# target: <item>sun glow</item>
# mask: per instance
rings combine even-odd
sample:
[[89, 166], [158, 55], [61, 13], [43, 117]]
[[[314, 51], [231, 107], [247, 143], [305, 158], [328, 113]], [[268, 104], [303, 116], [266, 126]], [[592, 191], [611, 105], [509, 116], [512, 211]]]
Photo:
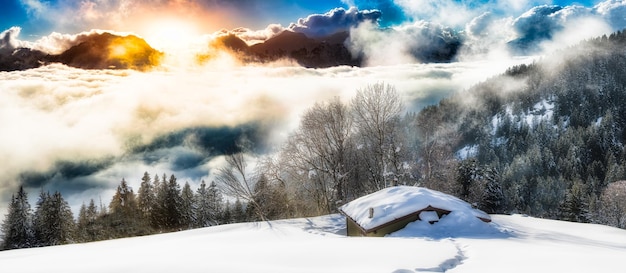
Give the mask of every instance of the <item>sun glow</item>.
[[159, 50], [169, 53], [176, 53], [181, 51], [190, 49], [198, 40], [200, 35], [197, 29], [193, 23], [177, 19], [166, 19], [147, 24], [143, 36], [150, 45]]

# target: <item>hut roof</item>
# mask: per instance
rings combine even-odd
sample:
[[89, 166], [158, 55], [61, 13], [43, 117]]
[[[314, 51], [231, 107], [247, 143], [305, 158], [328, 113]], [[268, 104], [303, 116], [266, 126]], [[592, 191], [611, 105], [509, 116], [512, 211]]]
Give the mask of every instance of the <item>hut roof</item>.
[[[345, 215], [353, 220], [365, 230], [371, 230], [388, 223], [425, 209], [430, 207], [442, 210], [451, 211], [470, 214], [486, 222], [490, 222], [490, 216], [481, 210], [475, 209], [468, 203], [456, 197], [441, 192], [420, 187], [406, 186], [397, 186], [395, 187], [390, 187], [354, 200], [340, 207], [340, 211]], [[370, 210], [374, 209], [372, 217], [370, 219]]]

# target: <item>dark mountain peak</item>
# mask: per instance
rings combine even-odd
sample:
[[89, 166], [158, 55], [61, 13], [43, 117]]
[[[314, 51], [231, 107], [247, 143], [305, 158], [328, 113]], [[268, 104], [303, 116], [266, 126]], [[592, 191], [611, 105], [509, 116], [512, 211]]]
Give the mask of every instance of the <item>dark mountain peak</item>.
[[50, 61], [54, 62], [58, 62], [75, 67], [89, 69], [132, 69], [145, 70], [159, 64], [163, 54], [150, 46], [145, 40], [134, 35], [121, 36], [105, 32], [91, 35], [78, 44], [71, 47], [67, 50], [59, 55], [50, 57]]
[[302, 48], [307, 48], [314, 47], [317, 43], [315, 40], [308, 37], [304, 34], [286, 30], [279, 34], [269, 39], [262, 43], [254, 45], [251, 48], [254, 52], [259, 53], [267, 53], [271, 54], [281, 52], [286, 53], [301, 49]]
[[318, 38], [317, 41], [329, 44], [344, 44], [345, 41], [350, 37], [350, 33], [347, 31], [341, 31], [334, 34], [324, 37]]
[[50, 55], [38, 50], [26, 48], [20, 48], [13, 50], [3, 50], [0, 54], [0, 71], [5, 71], [24, 70], [39, 67], [47, 63], [52, 63], [56, 62], [65, 64], [74, 67], [88, 69], [130, 69], [145, 70], [150, 68], [159, 64], [164, 54], [152, 48], [144, 39], [134, 35], [130, 35], [122, 36], [106, 32], [81, 36], [75, 44], [61, 54], [55, 55]]
[[2, 50], [0, 53], [0, 71], [9, 71], [24, 70], [38, 67], [42, 65], [42, 59], [47, 55], [41, 51], [27, 48], [18, 48], [11, 50]]
[[262, 43], [250, 46], [249, 54], [257, 61], [272, 61], [283, 58], [289, 58], [294, 60], [304, 67], [321, 68], [342, 65], [361, 66], [361, 58], [354, 58], [343, 42], [349, 37], [349, 32], [340, 32], [329, 36], [314, 39], [309, 37], [302, 33], [286, 30]]
[[245, 52], [247, 51], [249, 47], [247, 43], [236, 35], [231, 33], [230, 34], [221, 36], [217, 38], [212, 42], [212, 46], [215, 47], [220, 48], [224, 48], [239, 52]]
[[303, 34], [305, 33], [296, 32], [288, 30], [285, 30], [268, 40], [269, 41], [273, 40], [276, 41], [286, 40], [297, 41], [309, 41], [314, 40]]

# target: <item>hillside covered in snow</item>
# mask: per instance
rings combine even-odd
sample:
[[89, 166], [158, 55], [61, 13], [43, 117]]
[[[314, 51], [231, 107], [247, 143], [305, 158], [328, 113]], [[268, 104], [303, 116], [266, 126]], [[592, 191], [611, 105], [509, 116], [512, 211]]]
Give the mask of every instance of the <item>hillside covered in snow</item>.
[[[482, 200], [481, 189], [488, 180], [497, 180], [502, 190], [503, 212], [522, 213], [538, 217], [581, 222], [599, 223], [625, 228], [626, 218], [624, 206], [614, 197], [624, 193], [619, 181], [626, 180], [626, 170], [623, 166], [626, 161], [626, 103], [626, 70], [625, 32], [617, 33], [592, 39], [543, 57], [532, 64], [524, 64], [510, 68], [504, 73], [448, 98], [420, 112], [420, 119], [427, 122], [419, 126], [424, 135], [438, 136], [428, 143], [434, 151], [446, 151], [463, 161], [458, 165], [445, 165], [445, 160], [436, 158], [430, 161], [442, 176], [463, 169], [465, 177], [461, 179], [468, 189], [461, 194], [463, 199], [473, 203]], [[428, 187], [444, 191], [434, 183]], [[455, 176], [448, 176], [448, 182]]]
[[30, 272], [68, 273], [77, 272], [224, 272], [343, 272], [392, 272], [397, 273], [420, 272], [623, 272], [623, 259], [626, 255], [626, 231], [601, 225], [546, 220], [518, 215], [492, 215], [493, 223], [464, 228], [464, 220], [450, 215], [433, 225], [423, 225], [417, 222], [390, 236], [381, 238], [345, 237], [345, 219], [337, 214], [320, 217], [226, 225], [173, 233], [90, 243], [5, 251], [0, 252], [0, 264], [3, 272], [21, 273]]

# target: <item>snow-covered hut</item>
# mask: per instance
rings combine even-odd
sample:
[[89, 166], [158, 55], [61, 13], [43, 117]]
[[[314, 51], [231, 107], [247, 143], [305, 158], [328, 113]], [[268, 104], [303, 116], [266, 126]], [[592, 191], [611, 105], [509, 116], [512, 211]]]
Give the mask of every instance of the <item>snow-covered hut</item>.
[[468, 203], [458, 198], [441, 192], [420, 187], [404, 186], [396, 186], [387, 188], [359, 198], [340, 207], [340, 212], [346, 216], [347, 236], [361, 236], [380, 237], [404, 228], [407, 224], [418, 220], [427, 221], [432, 224], [438, 221], [442, 217], [452, 212], [470, 214], [485, 222], [491, 222], [490, 216], [484, 212], [474, 208]]

